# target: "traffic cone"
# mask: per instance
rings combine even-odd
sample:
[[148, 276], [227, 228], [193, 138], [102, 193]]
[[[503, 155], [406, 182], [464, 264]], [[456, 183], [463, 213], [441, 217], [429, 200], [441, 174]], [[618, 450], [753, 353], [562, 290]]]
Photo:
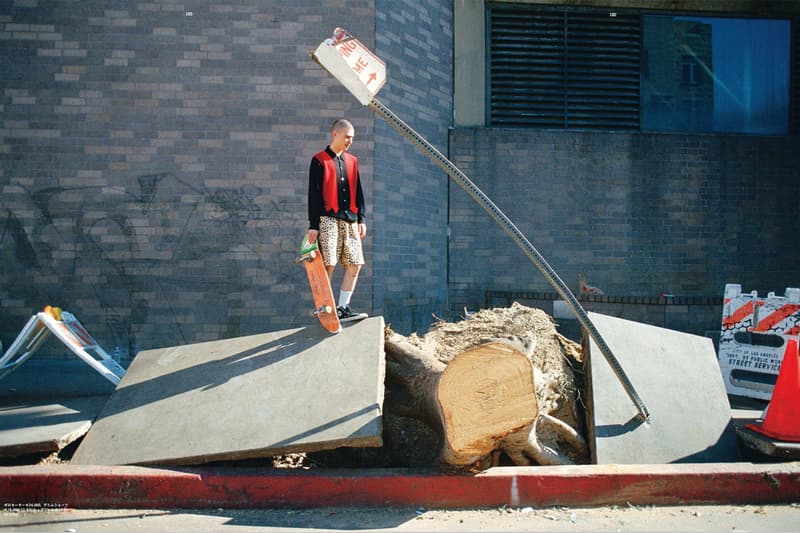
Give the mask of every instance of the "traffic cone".
[[800, 442], [800, 369], [797, 339], [788, 340], [787, 346], [769, 405], [762, 424], [745, 424], [747, 428], [781, 441], [792, 442]]

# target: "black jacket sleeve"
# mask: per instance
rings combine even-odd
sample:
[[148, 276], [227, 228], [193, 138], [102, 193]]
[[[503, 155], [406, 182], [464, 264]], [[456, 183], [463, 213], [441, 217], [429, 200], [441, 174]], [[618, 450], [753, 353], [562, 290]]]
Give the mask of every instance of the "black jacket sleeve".
[[358, 210], [357, 217], [358, 223], [363, 223], [365, 219], [366, 210], [365, 209], [365, 202], [359, 172], [359, 176], [357, 178], [356, 206]]
[[322, 193], [323, 169], [322, 165], [316, 158], [312, 158], [309, 170], [308, 199], [308, 211], [309, 229], [319, 230], [319, 217], [323, 215], [324, 207]]

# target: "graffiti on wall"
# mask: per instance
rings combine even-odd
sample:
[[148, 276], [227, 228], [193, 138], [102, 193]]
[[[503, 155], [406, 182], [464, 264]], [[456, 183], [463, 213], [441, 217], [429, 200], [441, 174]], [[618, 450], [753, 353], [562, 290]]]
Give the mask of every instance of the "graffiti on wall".
[[11, 320], [23, 322], [41, 306], [52, 303], [75, 312], [107, 344], [114, 344], [131, 356], [143, 347], [182, 344], [258, 332], [292, 323], [302, 311], [299, 303], [288, 297], [303, 280], [303, 272], [293, 264], [298, 241], [305, 229], [305, 196], [301, 193], [288, 199], [273, 195], [267, 185], [222, 189], [196, 185], [168, 172], [137, 176], [129, 187], [57, 186], [21, 191], [21, 198], [7, 207], [0, 223], [0, 252], [6, 267], [2, 275], [5, 292], [2, 312], [3, 332], [14, 330]]

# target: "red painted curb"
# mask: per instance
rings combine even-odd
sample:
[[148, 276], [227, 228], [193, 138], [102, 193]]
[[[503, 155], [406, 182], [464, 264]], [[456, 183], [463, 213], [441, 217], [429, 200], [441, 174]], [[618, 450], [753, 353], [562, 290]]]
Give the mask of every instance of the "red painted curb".
[[45, 465], [0, 468], [0, 500], [6, 507], [23, 506], [90, 508], [258, 508], [348, 506], [419, 506], [429, 508], [493, 507], [502, 505], [543, 507], [560, 505], [582, 507], [617, 504], [650, 505], [690, 504], [745, 504], [789, 503], [800, 501], [800, 462], [760, 465], [744, 463], [673, 465], [592, 465], [561, 467], [500, 467], [475, 475], [453, 475], [436, 472], [400, 470], [271, 471], [243, 468], [215, 469], [211, 468], [173, 469], [122, 466], [93, 466]]

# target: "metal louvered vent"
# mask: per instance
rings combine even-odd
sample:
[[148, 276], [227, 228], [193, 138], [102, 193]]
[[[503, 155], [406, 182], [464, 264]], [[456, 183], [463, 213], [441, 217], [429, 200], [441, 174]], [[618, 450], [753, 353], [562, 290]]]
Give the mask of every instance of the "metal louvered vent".
[[639, 97], [641, 61], [641, 18], [637, 15], [570, 9], [552, 9], [531, 5], [490, 3], [488, 11], [490, 43], [489, 51], [490, 92], [489, 122], [496, 126], [537, 127], [587, 129], [616, 129], [635, 130], [639, 128]]

